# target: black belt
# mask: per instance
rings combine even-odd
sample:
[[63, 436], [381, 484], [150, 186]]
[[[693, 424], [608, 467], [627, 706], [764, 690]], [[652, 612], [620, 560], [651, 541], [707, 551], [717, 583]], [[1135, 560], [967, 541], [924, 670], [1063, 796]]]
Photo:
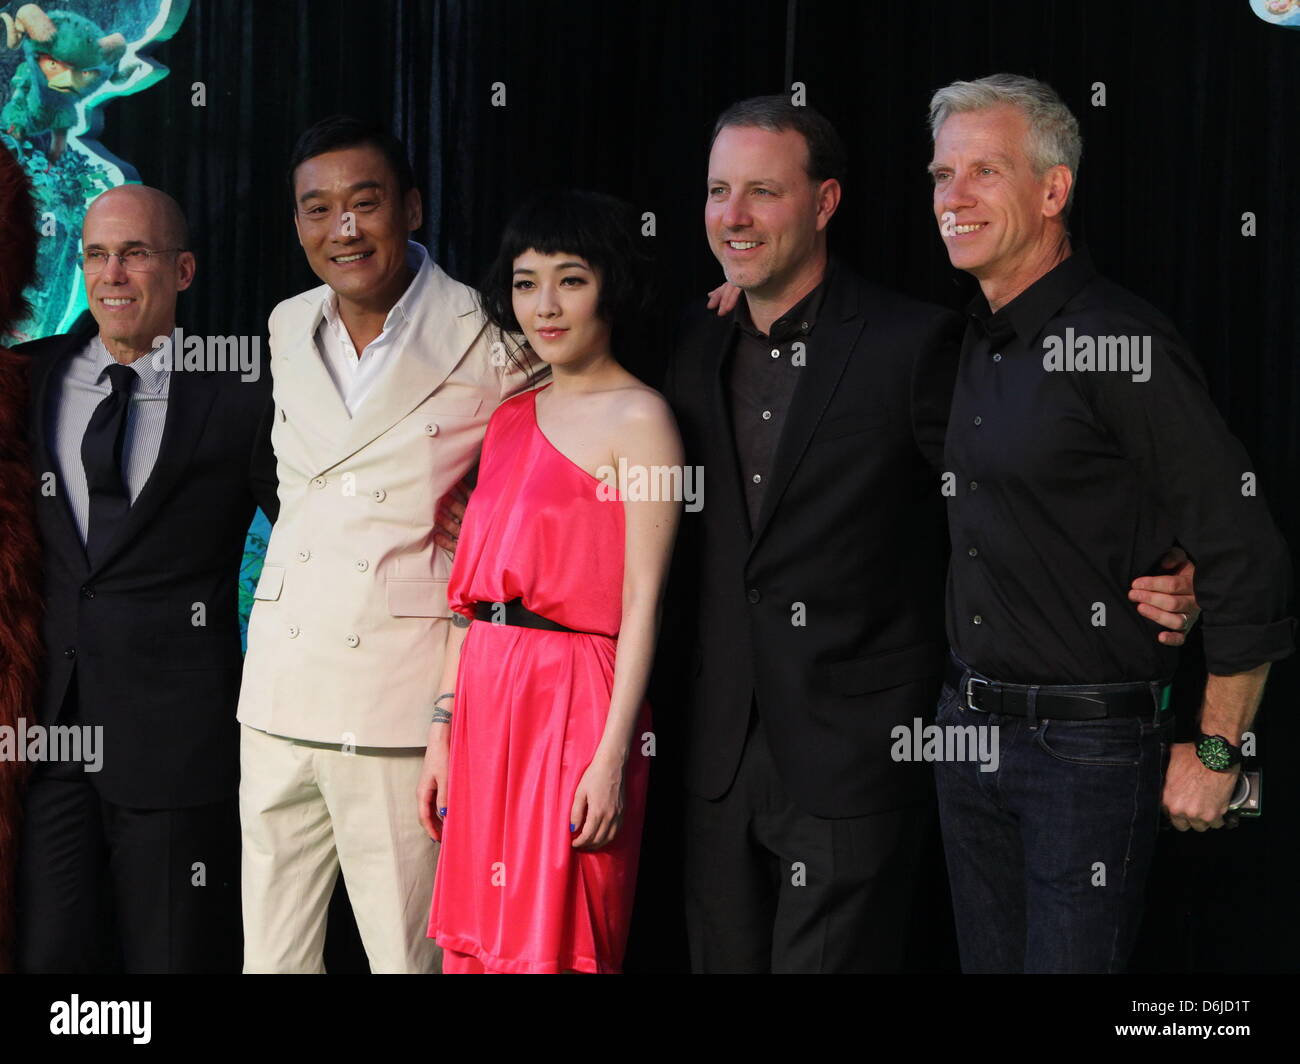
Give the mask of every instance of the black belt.
[[475, 619], [489, 623], [510, 625], [535, 629], [580, 634], [601, 634], [589, 633], [567, 627], [528, 609], [522, 603], [522, 599], [517, 598], [504, 603], [498, 602], [479, 601], [474, 604]]
[[978, 711], [1025, 717], [1030, 716], [1031, 696], [1033, 703], [1033, 717], [1039, 719], [1086, 720], [1119, 717], [1154, 717], [1168, 709], [1170, 685], [1161, 681], [1089, 685], [1021, 685], [994, 681], [972, 670], [950, 653], [947, 665], [947, 683], [957, 691], [962, 706]]

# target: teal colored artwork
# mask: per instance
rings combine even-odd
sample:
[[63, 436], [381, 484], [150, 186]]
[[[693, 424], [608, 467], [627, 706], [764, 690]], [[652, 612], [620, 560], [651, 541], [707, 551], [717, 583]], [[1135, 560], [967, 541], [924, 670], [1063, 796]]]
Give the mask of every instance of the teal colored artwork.
[[150, 48], [175, 34], [188, 11], [189, 0], [82, 0], [78, 3], [8, 4], [0, 12], [0, 139], [23, 165], [33, 183], [41, 240], [38, 255], [38, 282], [26, 293], [34, 309], [28, 319], [17, 324], [15, 342], [67, 331], [87, 307], [77, 261], [81, 226], [88, 203], [107, 188], [141, 180], [133, 167], [112, 155], [96, 139], [102, 128], [106, 103], [145, 90], [167, 75], [167, 68], [147, 54]]
[[[153, 47], [175, 35], [189, 9], [189, 0], [71, 0], [59, 3], [0, 3], [0, 141], [21, 163], [32, 181], [40, 235], [36, 282], [26, 293], [33, 311], [4, 342], [11, 344], [64, 332], [88, 309], [78, 259], [82, 223], [88, 204], [106, 189], [141, 180], [133, 165], [112, 155], [99, 141], [107, 103], [146, 90], [168, 75], [168, 68], [148, 54]], [[247, 619], [270, 528], [260, 510], [250, 530], [240, 574], [240, 634], [246, 640]]]

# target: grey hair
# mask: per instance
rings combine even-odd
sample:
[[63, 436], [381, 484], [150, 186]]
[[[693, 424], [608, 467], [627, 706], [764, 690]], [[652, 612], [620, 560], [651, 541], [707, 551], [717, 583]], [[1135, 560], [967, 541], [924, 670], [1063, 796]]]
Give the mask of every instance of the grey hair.
[[[1082, 152], [1082, 140], [1077, 120], [1054, 89], [1045, 83], [1025, 76], [1002, 73], [991, 75], [972, 81], [956, 81], [936, 91], [929, 102], [929, 121], [932, 139], [936, 138], [940, 127], [951, 115], [976, 111], [1004, 104], [1016, 106], [1027, 119], [1029, 130], [1025, 151], [1037, 177], [1041, 177], [1052, 166], [1065, 165], [1076, 180]], [[1074, 196], [1074, 180], [1063, 211], [1068, 215]]]

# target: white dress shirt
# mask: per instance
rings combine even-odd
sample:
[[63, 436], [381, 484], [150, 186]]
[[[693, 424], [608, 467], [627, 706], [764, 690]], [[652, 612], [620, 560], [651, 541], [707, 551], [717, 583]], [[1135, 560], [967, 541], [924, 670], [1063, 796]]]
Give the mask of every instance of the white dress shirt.
[[358, 354], [339, 313], [337, 294], [330, 290], [323, 304], [323, 316], [316, 333], [316, 346], [349, 414], [353, 416], [399, 353], [400, 338], [415, 308], [428, 291], [433, 270], [426, 250], [416, 242], [407, 241], [406, 262], [415, 274], [404, 294], [388, 313], [382, 332]]

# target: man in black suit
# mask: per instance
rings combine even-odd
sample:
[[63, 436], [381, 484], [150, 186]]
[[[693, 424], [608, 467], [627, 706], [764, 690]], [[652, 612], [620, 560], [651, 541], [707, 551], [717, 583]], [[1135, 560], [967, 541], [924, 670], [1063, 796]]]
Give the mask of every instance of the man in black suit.
[[31, 370], [31, 450], [39, 484], [37, 508], [45, 562], [44, 675], [39, 724], [78, 728], [94, 758], [41, 762], [28, 785], [19, 873], [18, 970], [32, 972], [124, 970], [130, 972], [239, 971], [238, 727], [235, 718], [242, 662], [237, 614], [237, 583], [246, 531], [259, 503], [273, 521], [277, 510], [274, 460], [269, 445], [271, 381], [251, 359], [229, 372], [232, 350], [175, 330], [176, 296], [191, 284], [195, 268], [179, 206], [159, 190], [129, 184], [106, 192], [92, 203], [84, 221], [82, 261], [91, 316], [71, 332], [21, 345]]
[[710, 244], [730, 283], [744, 293], [733, 313], [720, 319], [701, 310], [678, 344], [663, 387], [679, 419], [688, 462], [706, 467], [708, 488], [702, 510], [685, 514], [677, 550], [663, 657], [690, 660], [686, 765], [686, 908], [692, 967], [699, 972], [830, 972], [899, 970], [923, 840], [933, 829], [932, 768], [921, 760], [901, 760], [895, 730], [929, 720], [944, 665], [943, 587], [947, 546], [939, 464], [962, 325], [954, 313], [891, 293], [859, 277], [826, 253], [826, 230], [840, 200], [846, 153], [832, 126], [813, 110], [774, 95], [736, 103], [718, 119], [710, 155], [705, 221]]

